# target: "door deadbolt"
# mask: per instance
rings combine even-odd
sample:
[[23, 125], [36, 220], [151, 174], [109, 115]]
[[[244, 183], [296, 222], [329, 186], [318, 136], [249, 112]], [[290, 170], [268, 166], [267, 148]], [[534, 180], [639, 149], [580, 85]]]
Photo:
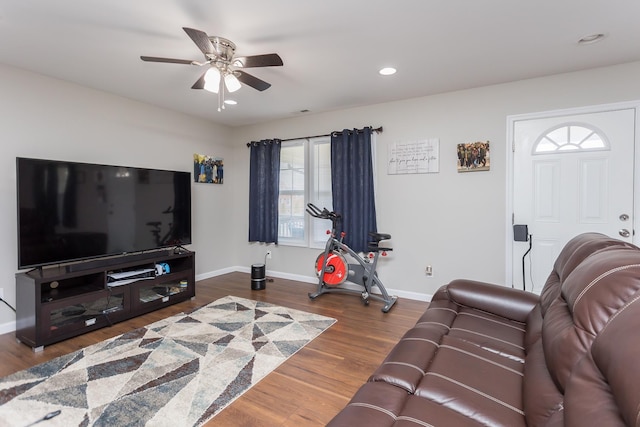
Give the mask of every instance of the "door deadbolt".
[[619, 218], [621, 221], [625, 221], [629, 220], [629, 215], [625, 214], [621, 214], [619, 217]]

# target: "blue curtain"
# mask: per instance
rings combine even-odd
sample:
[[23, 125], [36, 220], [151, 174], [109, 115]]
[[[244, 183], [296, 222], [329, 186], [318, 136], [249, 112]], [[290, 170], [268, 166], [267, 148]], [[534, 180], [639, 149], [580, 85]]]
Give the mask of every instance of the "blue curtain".
[[253, 242], [278, 243], [278, 207], [279, 185], [280, 155], [281, 142], [279, 139], [250, 142], [250, 164], [249, 241]]
[[345, 130], [340, 133], [334, 132], [331, 136], [331, 165], [333, 210], [342, 216], [337, 232], [346, 231], [344, 242], [356, 252], [368, 252], [368, 233], [377, 231], [374, 190], [373, 167], [371, 144], [371, 128], [367, 127], [361, 130]]

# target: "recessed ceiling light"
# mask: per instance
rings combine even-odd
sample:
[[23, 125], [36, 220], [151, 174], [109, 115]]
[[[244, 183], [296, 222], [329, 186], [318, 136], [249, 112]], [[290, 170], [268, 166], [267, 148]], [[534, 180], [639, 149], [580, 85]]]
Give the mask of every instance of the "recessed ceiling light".
[[395, 74], [397, 70], [394, 68], [390, 67], [387, 67], [380, 69], [379, 73], [386, 76]]
[[230, 99], [226, 99], [224, 102], [225, 104], [230, 105], [237, 105], [237, 101]]
[[593, 34], [582, 37], [578, 42], [578, 44], [582, 45], [591, 44], [601, 41], [605, 36], [605, 34], [601, 33], [595, 33], [597, 34]]

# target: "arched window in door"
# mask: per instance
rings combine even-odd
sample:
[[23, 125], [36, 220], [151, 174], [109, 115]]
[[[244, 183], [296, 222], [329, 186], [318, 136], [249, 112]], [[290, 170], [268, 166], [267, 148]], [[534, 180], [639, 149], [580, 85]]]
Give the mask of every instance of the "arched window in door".
[[589, 125], [572, 123], [566, 123], [554, 127], [548, 130], [541, 135], [533, 145], [533, 155], [556, 153], [586, 151], [596, 151], [609, 150], [610, 146], [604, 134], [597, 129]]

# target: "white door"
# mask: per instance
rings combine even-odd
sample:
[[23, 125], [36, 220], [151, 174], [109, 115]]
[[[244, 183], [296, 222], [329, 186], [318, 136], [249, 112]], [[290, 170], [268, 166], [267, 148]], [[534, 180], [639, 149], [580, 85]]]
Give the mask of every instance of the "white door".
[[[527, 225], [530, 242], [513, 242], [513, 286], [522, 289], [524, 279], [527, 291], [540, 292], [558, 254], [566, 242], [578, 234], [585, 232], [598, 232], [631, 242], [633, 238], [634, 144], [635, 108], [515, 121], [513, 129], [514, 156], [513, 169], [513, 223]], [[531, 250], [525, 258], [523, 279], [523, 256], [531, 245]]]

